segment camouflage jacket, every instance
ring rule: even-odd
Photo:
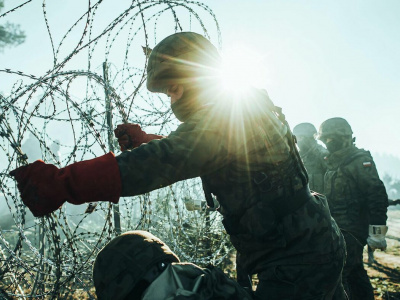
[[[368,230],[369,224],[376,225],[386,225],[387,215],[388,197],[383,183],[380,179],[373,158],[369,152],[353,146],[340,150],[328,156],[326,160],[327,162],[328,170],[325,176],[325,194],[327,197],[332,216],[336,221],[341,229],[351,233],[365,244],[368,236]]]
[[[321,200],[310,195],[299,156],[297,160],[290,145],[289,129],[278,117],[278,113],[271,110],[274,107],[268,97],[258,91],[243,101],[220,99],[208,102],[191,114],[189,118],[167,137],[160,140],[154,140],[130,151],[126,151],[116,157],[119,165],[122,183],[122,196],[137,195],[170,185],[177,181],[200,176],[208,191],[217,197],[220,206],[217,210],[224,216],[224,224],[234,246],[241,254],[241,265],[250,273],[255,273],[269,264],[278,262],[295,263],[308,263],[325,261],[339,246],[339,231],[331,218],[328,207]],[[299,190],[307,200],[307,204],[297,207]],[[276,217],[275,210],[288,211],[285,216]]]
[[[326,163],[324,159],[329,153],[327,150],[316,142],[315,144],[306,151],[301,151],[299,152],[307,171],[309,178],[309,185],[311,190],[319,193],[323,194],[324,186],[324,176],[327,169]]]
[[[251,300],[252,296],[235,281],[227,277],[220,269],[213,267],[204,269],[189,263],[172,263],[159,275],[145,291],[141,298],[143,300],[171,300],[178,299],[182,300],[186,299],[191,300],[207,300],[211,299],[228,300]]]

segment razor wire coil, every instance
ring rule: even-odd
[[[92,213],[85,213],[85,207],[67,204],[47,217],[34,218],[22,202],[9,171],[40,158],[61,168],[76,161],[93,158],[109,151],[107,139],[110,129],[104,116],[108,113],[112,114],[114,125],[126,122],[137,123],[150,132],[166,134],[177,125],[165,100],[160,95],[148,93],[143,87],[147,60],[142,48],[154,46],[158,40],[158,36],[185,30],[199,31],[211,39],[211,27],[216,34],[217,44],[221,44],[219,25],[214,14],[209,7],[198,1],[137,0],[124,3],[125,7],[107,23],[99,22],[106,15],[103,8],[112,7],[110,0],[88,1],[86,10],[75,19],[65,33],[57,34],[51,20],[54,12],[45,0],[41,4],[41,17],[45,21],[46,31],[41,35],[50,41],[51,63],[49,69],[38,73],[7,68],[0,69],[0,78],[5,78],[8,85],[3,85],[0,95],[0,298],[71,299],[78,297],[94,299],[95,295],[91,277],[92,264],[98,251],[116,235],[113,205],[108,203],[99,203]],[[120,199],[117,212],[122,231],[138,229],[148,230],[167,242],[182,260],[204,265],[221,263],[232,253],[232,247],[222,229],[220,218],[215,212],[188,212],[182,202],[183,197],[196,199],[203,198],[201,186],[197,180],[190,180],[143,195]],[[0,23],[11,15],[20,13],[21,9],[31,7],[40,1],[30,0],[20,4],[0,15]],[[110,99],[110,106],[107,111],[105,97],[106,92]],[[107,74],[102,74],[102,63],[107,65]]]

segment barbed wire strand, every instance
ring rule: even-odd
[[[52,214],[41,218],[34,218],[21,200],[12,177],[8,174],[12,169],[40,159],[61,167],[74,162],[95,157],[116,147],[110,139],[111,123],[106,120],[105,115],[112,116],[114,124],[132,122],[165,135],[178,124],[161,95],[148,93],[143,86],[146,79],[147,58],[140,47],[152,47],[158,42],[158,35],[165,35],[166,28],[170,27],[172,32],[195,30],[211,38],[210,32],[216,32],[217,45],[221,46],[220,28],[215,15],[209,7],[199,1],[135,0],[107,22],[104,13],[111,1],[88,1],[86,11],[77,17],[61,37],[58,44],[54,28],[50,21],[55,11],[43,0],[41,16],[47,27],[41,38],[50,40],[51,54],[51,67],[44,71],[33,74],[9,68],[0,69],[0,76],[10,82],[10,87],[0,94],[0,161],[5,162],[0,169],[0,298],[43,299],[67,299],[80,298],[95,299],[91,276],[93,262],[98,251],[121,231],[140,229],[149,230],[167,242],[181,258],[201,265],[220,264],[228,260],[232,252],[232,247],[223,231],[219,215],[213,212],[198,211],[192,212],[186,210],[182,198],[203,199],[201,183],[195,179],[177,183],[170,187],[135,197],[120,198],[118,211],[111,203],[99,203],[91,213],[85,213],[85,207],[67,204]],[[1,21],[38,1],[28,0],[0,15]],[[116,229],[116,218],[120,220],[120,229]],[[104,62],[106,67],[102,75]]]

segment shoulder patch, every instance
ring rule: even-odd
[[[372,166],[372,162],[363,162],[363,166],[366,167],[371,167]]]

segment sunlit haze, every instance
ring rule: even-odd
[[[242,90],[247,88],[250,86],[261,87],[265,86],[263,79],[266,61],[263,58],[262,54],[256,49],[251,49],[243,45],[237,45],[233,47],[225,49],[222,53],[223,62],[221,78],[224,88],[231,90]]]

